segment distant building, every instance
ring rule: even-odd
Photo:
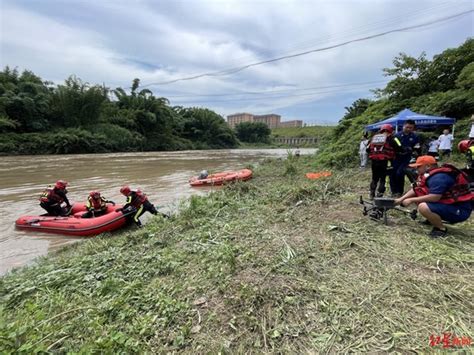
[[[254,122],[260,122],[264,123],[271,129],[279,127],[281,117],[280,115],[272,114],[267,114],[265,115],[255,115],[254,118]]]
[[[236,125],[243,122],[254,122],[254,117],[252,114],[248,113],[235,113],[237,114],[228,115],[227,117],[227,121],[228,125],[232,128],[235,128]]]
[[[302,127],[303,125],[303,121],[301,120],[290,120],[292,121],[288,121],[280,122],[278,126],[278,127],[282,128],[293,127]]]

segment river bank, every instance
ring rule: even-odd
[[[43,233],[32,233],[15,229],[14,221],[21,215],[38,215],[44,213],[38,203],[38,198],[47,185],[60,178],[69,182],[69,199],[73,202],[84,202],[91,190],[98,190],[109,199],[119,203],[125,200],[119,192],[120,186],[127,184],[145,191],[150,200],[166,213],[172,213],[182,200],[194,194],[206,194],[212,187],[196,189],[189,186],[188,179],[204,169],[211,173],[227,170],[238,170],[250,165],[254,165],[267,158],[287,157],[288,149],[234,149],[229,150],[177,151],[169,152],[119,153],[66,155],[45,155],[0,157],[0,184],[1,188],[0,193],[0,276],[12,268],[28,264],[37,256],[44,255],[49,251],[59,249],[64,245],[76,242],[79,238],[57,235],[53,236]],[[300,149],[302,155],[315,153],[315,149]]]
[[[459,337],[472,337],[472,270],[474,226],[472,220],[451,228],[453,235],[445,240],[432,240],[426,237],[428,229],[402,215],[391,214],[389,227],[362,216],[357,197],[367,191],[368,171],[346,170],[320,180],[307,180],[303,173],[317,170],[312,156],[296,159],[290,155],[288,159],[267,159],[255,169],[253,181],[232,185],[206,196],[193,196],[172,219],[155,218],[142,230],[125,232],[112,238],[106,235],[71,246],[39,261],[37,265],[15,271],[0,280],[0,347],[6,351],[139,352],[273,352],[296,353],[305,352],[430,351],[429,336],[450,332]]]

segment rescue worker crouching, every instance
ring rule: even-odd
[[[86,218],[97,217],[103,215],[107,212],[107,204],[110,203],[115,207],[115,202],[108,200],[101,196],[100,192],[96,191],[91,191],[87,200],[86,207],[88,211],[82,215],[82,218]]]
[[[396,205],[408,206],[413,203],[418,204],[418,212],[426,218],[433,228],[429,235],[432,238],[443,237],[447,235],[447,229],[442,222],[459,223],[465,221],[470,217],[472,210],[472,203],[474,200],[474,194],[470,189],[468,178],[466,173],[449,164],[445,164],[438,168],[435,158],[431,156],[422,156],[417,158],[416,163],[409,166],[416,168],[418,173],[418,179],[415,187],[400,198],[395,200]]]
[[[139,190],[131,190],[129,186],[123,186],[120,190],[121,194],[127,197],[126,203],[123,207],[116,210],[117,211],[125,211],[131,208],[135,209],[136,211],[133,215],[133,220],[138,227],[142,227],[139,217],[148,211],[154,215],[159,214],[154,205],[149,202],[147,197],[144,193]]]
[[[59,180],[55,183],[54,187],[48,186],[41,196],[39,200],[40,200],[40,206],[47,211],[47,214],[53,216],[68,216],[72,208],[72,207],[67,197],[67,192],[66,188],[68,184],[65,180]],[[65,207],[62,206],[62,203],[66,203]]]
[[[385,194],[386,186],[385,188],[388,164],[394,159],[397,151],[401,150],[401,144],[393,138],[393,127],[389,124],[383,124],[380,128],[379,132],[373,136],[367,148],[371,162],[372,178],[370,185],[370,199],[374,198],[377,190],[377,197],[381,197]]]

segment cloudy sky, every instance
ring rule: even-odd
[[[447,48],[458,46],[474,34],[474,2],[470,0],[445,1],[439,0],[406,1],[398,0],[211,0],[0,0],[0,65],[32,70],[44,79],[60,83],[72,73],[91,84],[102,83],[111,88],[120,87],[129,88],[133,78],[140,78],[143,86],[152,90],[156,95],[169,98],[172,105],[207,107],[224,116],[235,112],[278,113],[284,120],[301,119],[308,123],[334,124],[343,116],[344,108],[360,97],[371,97],[370,89],[382,87],[387,80],[381,69],[390,66],[393,59],[400,51],[417,57],[424,50],[430,58]],[[254,63],[337,45],[388,31],[428,23],[467,11],[472,11],[461,16],[434,23],[424,27],[400,31],[364,41],[358,41],[330,49],[255,66],[239,71],[234,70]],[[213,74],[191,79],[202,74]]]

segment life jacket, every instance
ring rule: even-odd
[[[451,204],[461,202],[468,202],[474,200],[474,193],[470,184],[468,175],[451,164],[445,164],[440,167],[431,169],[421,176],[420,176],[416,186],[413,188],[417,196],[429,195],[429,189],[426,182],[433,176],[439,173],[443,173],[448,174],[455,179],[455,184],[447,191],[442,195],[441,199],[437,202],[445,204]]]
[[[102,198],[96,199],[95,199],[90,196],[88,197],[88,201],[87,208],[89,209],[93,208],[93,210],[98,211],[106,210],[107,209],[107,205],[106,200],[101,197]]]
[[[135,190],[137,191],[131,191],[130,195],[129,196],[130,202],[128,202],[130,205],[138,209],[141,205],[142,205],[148,200],[145,194],[140,190]]]
[[[372,137],[371,141],[369,145],[369,158],[372,160],[391,160],[395,158],[395,152],[394,148],[390,145],[389,141],[389,136],[383,133],[378,133]]]
[[[474,155],[474,144],[472,144],[468,149],[466,153],[466,154],[472,158]]]
[[[56,189],[50,186],[48,186],[44,191],[40,197],[39,200],[42,202],[52,202],[60,204],[64,201],[64,198],[59,195],[56,193]]]
[[[468,168],[470,169],[474,169],[474,144],[472,145],[471,145],[466,153],[467,163]],[[474,143],[474,140],[473,141]]]

